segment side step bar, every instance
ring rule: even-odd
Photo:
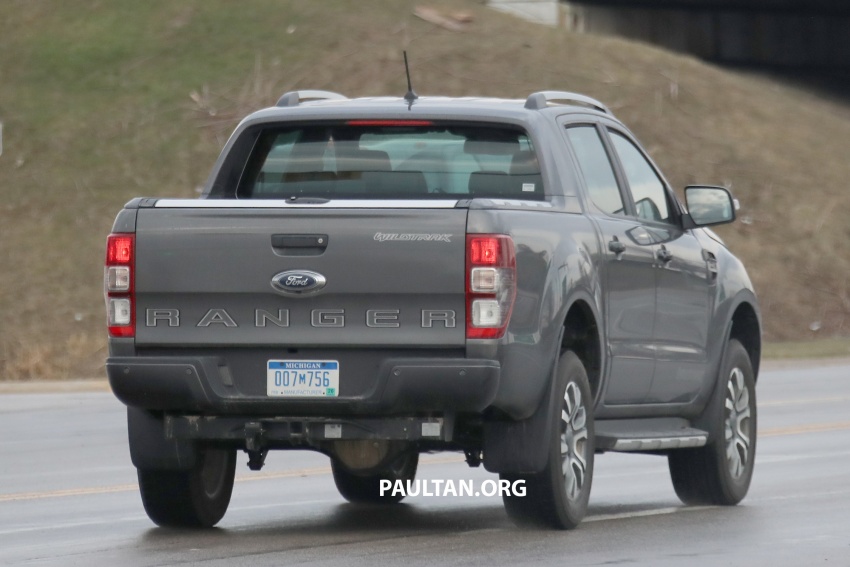
[[[691,427],[688,421],[676,418],[653,418],[651,419],[617,420],[601,420],[596,422],[596,449],[602,451],[627,452],[654,451],[701,447],[708,442],[708,432]]]

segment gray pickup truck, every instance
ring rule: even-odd
[[[392,504],[404,496],[385,487],[414,480],[421,452],[462,451],[468,464],[499,474],[503,493],[505,508],[515,523],[564,529],[577,526],[588,509],[595,455],[610,451],[666,455],[675,492],[686,503],[737,504],[749,489],[756,447],[756,383],[761,351],[760,309],[743,265],[707,226],[734,221],[736,204],[725,188],[689,185],[683,206],[633,135],[601,102],[571,92],[536,92],[525,100],[425,97],[349,99],[323,90],[286,93],[276,106],[253,113],[240,123],[217,159],[200,200],[134,198],[118,214],[106,247],[105,288],[109,334],[108,378],[115,395],[127,406],[130,450],[146,512],[158,525],[213,526],[223,517],[231,498],[237,451],[246,451],[251,470],[261,469],[268,450],[310,449],[329,455],[338,492],[349,501]]]

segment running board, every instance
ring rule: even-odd
[[[707,443],[708,432],[691,427],[687,420],[675,418],[653,418],[651,419],[617,420],[600,420],[595,423],[596,449],[602,451],[629,452],[656,451],[701,447]]]

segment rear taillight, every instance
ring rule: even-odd
[[[516,294],[516,265],[514,244],[509,235],[467,235],[466,277],[466,338],[471,339],[493,339],[500,338],[505,334],[510,318]]]
[[[104,289],[107,313],[107,321],[110,337],[135,337],[135,291],[134,278],[135,236],[131,234],[112,234],[108,236],[104,276]]]

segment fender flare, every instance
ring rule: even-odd
[[[555,410],[555,397],[556,377],[559,357],[555,357],[552,367],[547,392],[534,414],[528,418],[518,421],[485,421],[483,428],[483,461],[485,469],[494,473],[538,473],[546,466],[551,432],[547,426],[551,421],[552,414]],[[557,344],[558,354],[565,329],[562,325]]]
[[[718,389],[724,387],[725,379],[720,375],[723,362],[727,355],[728,347],[732,332],[734,315],[742,304],[746,303],[752,308],[756,316],[760,333],[762,329],[762,320],[755,295],[750,290],[741,290],[731,302],[728,317],[724,327],[722,347],[718,358],[711,368],[714,376],[714,384],[707,399],[706,404],[702,411],[694,421],[694,425],[705,430],[707,418],[706,414],[710,411],[713,401],[718,394]],[[757,378],[759,366],[759,361],[751,361]]]
[[[541,401],[536,411],[528,418],[517,421],[485,421],[483,428],[483,461],[485,469],[495,473],[532,474],[542,471],[547,465],[549,441],[552,433],[549,427],[554,412],[558,411],[560,400],[556,392],[558,364],[564,337],[567,315],[578,300],[582,300],[589,305],[595,319],[599,333],[601,365],[600,372],[604,372],[604,366],[607,359],[599,315],[591,296],[582,292],[577,292],[571,296],[571,300],[560,318],[561,324],[554,352],[547,393]],[[602,389],[600,384],[597,394]]]

